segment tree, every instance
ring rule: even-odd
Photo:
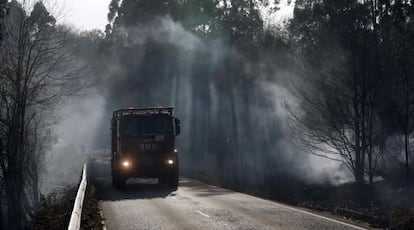
[[[0,3],[0,46],[1,46],[4,34],[3,33],[4,19],[7,14],[8,10],[7,9],[7,5],[8,1],[6,0],[1,0]],[[2,211],[3,203],[4,185],[3,180],[4,182],[3,176],[4,175],[0,174],[0,226],[3,226],[3,209]],[[0,155],[3,151],[2,146],[2,138],[0,138]]]
[[[414,47],[412,41],[414,38],[414,32],[413,23],[414,13],[412,5],[412,1],[386,1],[381,12],[392,12],[388,14],[383,13],[383,26],[380,31],[387,49],[384,53],[387,64],[384,70],[393,79],[390,83],[391,93],[388,102],[387,115],[389,118],[388,125],[390,126],[394,136],[392,142],[396,142],[395,146],[402,142],[402,151],[396,148],[390,149],[392,158],[395,158],[402,163],[407,179],[410,179],[412,159],[412,152],[410,144],[410,139],[414,130],[414,122],[412,118],[414,114],[414,70],[412,67],[414,64],[414,55],[413,57]]]
[[[386,80],[390,77],[383,74],[384,59],[380,56],[383,46],[379,31],[380,21],[378,11],[380,4],[376,1],[313,1],[303,0],[296,2],[294,17],[290,25],[293,42],[298,45],[297,53],[303,57],[304,62],[301,83],[294,91],[303,102],[302,111],[292,113],[293,128],[298,137],[308,146],[310,151],[319,155],[342,161],[353,173],[357,184],[364,184],[366,174],[372,184],[377,164],[383,153],[389,132],[382,122],[381,116],[382,104],[387,87]]]
[[[146,24],[152,21],[156,18],[168,15],[175,19],[177,10],[177,6],[179,1],[173,0],[128,0],[120,2],[119,0],[112,0],[109,6],[108,20],[109,22],[106,29],[108,35],[112,34],[117,35],[121,29],[126,28],[131,28],[136,27],[143,24]],[[123,31],[124,33],[127,31]]]
[[[54,25],[56,21],[49,13],[42,2],[35,2],[29,15],[24,9],[28,8],[30,2],[23,2],[23,6],[15,0],[9,4],[10,14],[6,17],[4,25],[5,35],[1,49],[2,57],[2,65],[0,71],[0,132],[1,144],[0,163],[0,171],[3,176],[8,219],[5,228],[14,229],[22,229],[39,202],[38,174],[42,164],[44,154],[50,140],[50,128],[53,123],[54,109],[64,96],[77,92],[85,86],[84,74],[72,54],[71,33],[67,28]]]
[[[3,33],[2,28],[3,30],[3,25],[4,17],[7,15],[8,11],[7,5],[8,1],[9,0],[0,0],[0,42],[1,42],[3,35]]]

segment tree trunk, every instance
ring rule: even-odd
[[[364,184],[364,168],[363,159],[362,154],[363,156],[361,145],[361,137],[360,126],[359,121],[355,122],[357,123],[355,129],[355,167],[354,174],[355,180],[357,184]]]
[[[359,97],[358,76],[355,71],[355,69],[354,68],[353,81],[353,87],[354,93],[353,97],[354,117],[354,121],[353,119],[354,124],[355,148],[355,165],[354,174],[355,180],[357,184],[364,184],[364,167],[363,160],[364,162],[363,150],[361,146],[362,144],[363,146],[362,139],[362,133],[361,112],[361,105]]]
[[[5,182],[7,186],[6,190],[7,210],[7,229],[21,229],[23,228],[22,224],[23,220],[23,217],[20,202],[21,195],[21,191],[14,178],[10,178],[6,178]]]
[[[404,80],[405,80],[404,89],[404,119],[405,117],[404,124],[404,141],[405,161],[406,175],[407,181],[408,181],[410,177],[409,155],[409,136],[410,134],[408,128],[409,130],[409,121],[410,117],[409,112],[409,103],[410,105],[409,95],[408,84],[409,84],[407,75],[405,75]]]
[[[410,178],[410,173],[409,156],[409,134],[406,129],[404,134],[404,138],[405,154],[405,160],[406,176],[407,180],[411,179]]]
[[[372,99],[370,103],[369,122],[369,130],[368,137],[369,141],[368,152],[368,168],[369,182],[372,186],[373,182],[374,173],[373,160],[373,119],[373,111]]]
[[[6,227],[4,221],[4,215],[3,217],[4,213],[3,210],[4,204],[3,206],[4,198],[4,185],[2,185],[4,184],[0,185],[0,229],[6,229]],[[1,183],[4,183],[4,181],[1,181]],[[0,150],[1,152],[1,148],[0,146]],[[1,142],[0,145],[1,147]]]

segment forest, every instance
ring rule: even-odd
[[[108,8],[108,23],[105,30],[79,31],[68,25],[61,24],[42,1],[25,2],[1,0],[0,5],[0,208],[0,225],[10,229],[30,228],[31,219],[41,205],[43,194],[39,185],[48,163],[47,157],[57,140],[55,129],[62,116],[71,116],[71,112],[61,115],[67,101],[83,99],[98,94],[104,101],[101,110],[104,118],[95,129],[92,139],[94,149],[109,148],[109,123],[111,112],[119,108],[157,106],[174,106],[176,115],[182,120],[182,134],[178,140],[182,174],[236,190],[300,205],[305,200],[341,199],[329,195],[335,187],[350,186],[352,191],[350,197],[364,211],[365,203],[373,202],[387,212],[397,208],[413,208],[414,166],[414,4],[412,0],[298,0],[294,1],[262,0],[112,0]],[[277,23],[271,16],[279,11],[279,2],[294,7],[293,16]],[[309,198],[310,193],[320,195]]]

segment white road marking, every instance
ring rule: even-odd
[[[210,217],[209,215],[202,212],[198,210],[196,212],[201,215],[207,218],[211,218]]]
[[[336,223],[346,226],[356,229],[361,230],[367,230],[367,228],[360,227],[355,225],[344,222],[337,220],[321,215],[307,211],[296,208],[273,201],[268,200],[261,198],[256,197],[251,195],[235,192],[237,193],[245,196],[264,201],[268,203],[282,207],[295,211],[302,213],[322,219]],[[213,187],[225,190],[232,191],[232,190],[225,189],[223,188],[198,181],[199,183],[207,185],[209,187]]]

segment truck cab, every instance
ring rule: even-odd
[[[178,185],[178,171],[179,167],[178,162],[178,153],[175,149],[175,137],[180,134],[180,123],[179,119],[173,116],[173,108],[169,107],[160,108],[128,109],[122,109],[113,112],[113,116],[111,122],[111,138],[112,142],[111,149],[111,161],[112,183],[118,190],[124,187],[128,178],[158,178],[160,183],[166,184],[171,188],[176,190]]]

